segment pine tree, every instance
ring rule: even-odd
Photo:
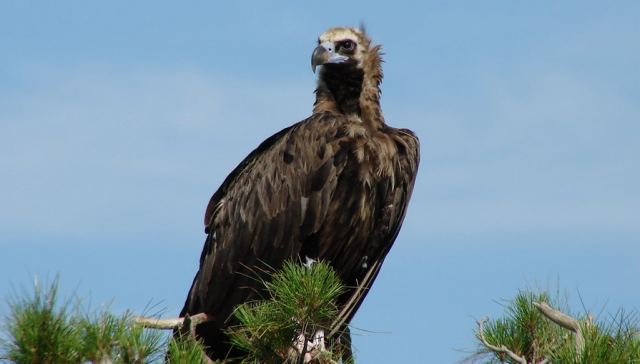
[[[505,317],[493,320],[484,319],[477,322],[478,328],[475,333],[478,344],[476,352],[468,360],[472,362],[496,363],[539,364],[550,363],[573,364],[619,364],[640,362],[640,327],[636,316],[628,314],[623,310],[606,320],[596,321],[587,313],[575,318],[565,313],[569,311],[567,305],[558,299],[552,300],[547,292],[535,293],[525,291],[520,293],[505,306]]]
[[[9,315],[3,328],[5,340],[0,343],[0,358],[19,364],[95,363],[114,364],[160,363],[167,359],[169,363],[192,364],[209,363],[201,344],[193,335],[196,326],[208,319],[206,313],[178,319],[161,319],[154,317],[134,317],[130,312],[118,317],[106,311],[88,313],[79,305],[71,305],[69,300],[62,302],[58,300],[58,279],[43,287],[37,279],[32,293],[23,292],[9,299]],[[273,273],[270,280],[263,282],[267,295],[265,299],[241,305],[233,312],[238,324],[228,329],[228,333],[233,343],[247,354],[229,362],[252,363],[333,363],[336,355],[330,351],[331,343],[326,341],[323,333],[330,328],[338,313],[335,299],[344,289],[332,267],[319,261],[308,266],[287,262],[281,271]],[[187,333],[176,340],[156,329],[177,329]]]

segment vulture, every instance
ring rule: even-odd
[[[198,325],[195,335],[202,340],[211,359],[225,359],[235,353],[224,330],[232,324],[231,318],[236,305],[259,298],[263,286],[251,273],[252,269],[261,265],[279,269],[287,259],[301,262],[321,260],[331,265],[347,288],[338,298],[340,330],[333,332],[351,353],[348,325],[375,279],[400,230],[413,189],[419,162],[419,140],[412,131],[387,126],[380,105],[382,73],[381,45],[373,45],[363,28],[334,27],[321,34],[311,56],[311,67],[318,75],[312,115],[276,133],[261,143],[229,174],[209,201],[204,218],[206,237],[199,266],[180,316],[206,313],[214,320]]]

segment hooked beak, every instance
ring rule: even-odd
[[[333,63],[333,64],[342,63],[348,60],[348,57],[339,54],[335,52],[335,46],[330,42],[324,42],[316,47],[313,52],[311,62],[312,71],[315,73],[316,67],[326,64]]]

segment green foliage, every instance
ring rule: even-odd
[[[551,361],[555,363],[582,364],[598,363],[603,364],[632,363],[640,363],[640,326],[635,315],[627,315],[622,309],[618,314],[609,321],[605,323],[590,324],[586,320],[582,325],[582,331],[585,341],[584,349],[578,354],[575,345],[570,344],[561,346],[550,355]]]
[[[504,346],[530,363],[539,363],[545,360],[552,363],[583,364],[615,364],[640,362],[640,340],[638,323],[634,316],[626,315],[622,312],[610,321],[593,323],[587,314],[577,318],[581,326],[581,332],[584,338],[584,346],[580,347],[576,342],[575,334],[549,320],[532,304],[536,302],[546,302],[564,312],[569,312],[562,302],[550,302],[550,297],[548,293],[521,292],[505,306],[505,317],[488,321],[483,325],[484,337],[489,344],[498,347]],[[482,343],[480,332],[476,331],[478,346],[475,358],[484,358],[484,363],[518,363],[505,353],[492,350]]]
[[[45,289],[36,281],[33,295],[25,297],[17,296],[9,299],[10,314],[6,322],[6,331],[10,339],[3,345],[5,349],[2,357],[17,363],[72,363],[79,362],[82,357],[81,347],[82,343],[80,332],[70,319],[68,302],[58,305],[57,300],[57,279],[49,287]]]
[[[165,358],[165,347],[170,363],[189,364],[200,364],[208,362],[201,343],[189,337],[174,340],[156,330],[145,329],[134,323],[131,315],[116,316],[108,312],[84,313],[79,304],[74,306],[58,301],[58,281],[44,287],[37,283],[33,293],[23,293],[9,300],[10,314],[5,321],[6,340],[0,344],[0,358],[19,364],[26,363],[43,364],[92,362],[97,363],[132,364],[162,362]],[[343,290],[341,283],[332,268],[324,263],[316,263],[308,267],[287,262],[281,271],[273,273],[269,282],[264,282],[268,297],[264,300],[245,304],[238,307],[234,314],[239,324],[229,330],[233,343],[247,352],[247,356],[239,360],[245,363],[280,363],[292,359],[293,343],[301,333],[310,341],[318,330],[328,330],[338,314],[338,308],[334,301]],[[315,362],[330,362],[333,354],[329,351],[317,353]]]
[[[82,350],[84,359],[94,362],[110,360],[115,363],[143,363],[161,359],[163,355],[163,337],[158,331],[145,330],[141,327],[133,324],[131,317],[127,314],[121,317],[117,317],[107,312],[103,312],[96,315],[91,315],[84,317],[76,324],[80,331],[83,343]]]
[[[126,317],[123,319],[125,323],[124,329],[117,338],[116,344],[114,347],[114,354],[113,358],[115,363],[132,364],[141,364],[151,362],[164,358],[164,341],[161,332],[154,330],[149,330],[133,323]]]
[[[294,318],[297,322],[302,324],[306,323],[313,324],[326,328],[336,317],[338,310],[334,301],[343,290],[342,285],[334,270],[327,264],[322,262],[316,263],[308,267],[288,262],[284,266],[281,271],[274,274],[271,282],[266,283],[267,290],[283,315]]]
[[[167,357],[170,358],[167,364],[199,364],[206,363],[207,361],[202,345],[200,342],[188,337],[169,340]]]
[[[58,280],[43,288],[37,281],[32,294],[26,292],[9,299],[10,314],[5,321],[4,330],[6,338],[1,344],[0,358],[19,364],[26,363],[37,364],[78,363],[88,362],[99,363],[130,364],[162,362],[166,343],[165,335],[156,330],[148,330],[134,324],[129,314],[118,317],[106,312],[82,314],[79,305],[72,307],[66,302],[58,303]],[[178,358],[187,357],[193,350],[202,350],[194,343],[185,343],[173,349]],[[203,361],[192,360],[179,363],[202,363]]]
[[[264,283],[268,296],[265,300],[247,303],[239,306],[233,314],[239,324],[229,329],[228,333],[234,345],[247,352],[247,356],[242,359],[242,363],[280,363],[292,359],[290,352],[293,343],[301,333],[310,341],[318,330],[324,330],[328,333],[331,324],[336,318],[339,310],[334,301],[343,291],[343,287],[335,272],[328,264],[320,262],[307,266],[286,262],[281,271],[272,274],[271,281]],[[331,353],[327,352],[322,354],[328,356],[326,360],[330,360]]]
[[[503,345],[515,353],[535,363],[540,361],[558,344],[558,340],[564,333],[562,329],[548,320],[533,306],[533,302],[549,302],[549,295],[545,293],[536,294],[529,292],[520,292],[505,308],[505,317],[487,322],[484,327],[484,335],[488,342],[495,345]],[[487,353],[491,353],[495,357],[488,363],[514,362],[502,353],[494,353],[483,346],[482,350]]]

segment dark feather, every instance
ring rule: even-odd
[[[237,305],[259,297],[262,286],[256,278],[264,275],[265,269],[278,269],[286,259],[303,260],[308,257],[329,262],[349,289],[338,299],[343,311],[343,323],[348,323],[366,295],[399,231],[414,184],[419,162],[419,141],[411,131],[386,126],[379,110],[377,86],[382,76],[379,66],[379,55],[375,53],[368,58],[374,65],[368,64],[366,70],[374,66],[372,88],[359,87],[368,74],[344,68],[326,69],[323,74],[332,89],[319,89],[314,115],[271,136],[250,153],[228,176],[210,200],[205,213],[205,230],[207,237],[200,261],[200,268],[194,280],[181,315],[207,312],[217,319],[198,328],[197,333],[209,348],[208,353],[212,358],[224,358],[231,348],[221,330],[229,325],[229,318]],[[379,47],[373,47],[372,52],[378,52]],[[368,113],[359,115],[361,109]]]

